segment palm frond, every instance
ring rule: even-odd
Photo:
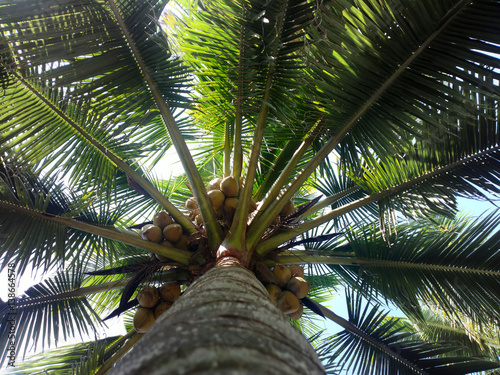
[[[267,197],[263,206],[268,219],[251,226],[248,245],[254,246],[272,218],[279,213],[284,203],[276,199],[279,195],[285,200],[291,197],[331,152],[340,145],[342,161],[358,160],[358,155],[368,156],[374,152],[380,155],[397,153],[397,148],[406,145],[415,137],[422,139],[432,138],[434,130],[455,128],[459,125],[458,121],[472,122],[485,111],[471,98],[471,93],[483,95],[495,101],[498,97],[498,81],[496,72],[497,58],[484,52],[499,48],[495,43],[496,17],[500,11],[498,4],[487,1],[468,3],[442,0],[438,2],[431,1],[423,7],[421,1],[410,4],[361,2],[324,3],[323,11],[318,13],[322,27],[311,28],[312,40],[319,39],[310,49],[311,68],[314,73],[317,100],[325,113],[323,119],[330,126],[329,139],[288,187]],[[449,55],[441,52],[444,47],[456,54],[455,69],[449,69]],[[482,32],[485,28],[493,31],[490,38]],[[469,28],[460,29],[461,22],[466,22]],[[475,75],[480,76],[484,83],[478,84]],[[418,13],[425,8],[425,17]],[[476,39],[481,40],[474,49]],[[427,126],[432,119],[432,127]]]
[[[360,1],[358,6],[348,1],[341,3],[326,2],[320,14],[321,25],[316,32],[325,35],[323,41],[315,44],[313,51],[316,63],[314,71],[320,81],[317,85],[318,94],[325,106],[332,133],[350,131],[342,141],[340,155],[342,162],[357,161],[355,153],[385,155],[397,152],[396,146],[407,142],[408,136],[415,137],[433,138],[433,130],[444,127],[455,127],[460,123],[474,122],[476,116],[484,113],[483,107],[477,105],[475,95],[498,100],[498,73],[494,71],[498,59],[490,54],[499,52],[496,37],[497,24],[495,20],[499,10],[496,2],[483,1],[471,3],[467,1],[445,1],[411,2],[413,3],[386,2],[379,4],[369,1]],[[491,30],[490,37],[483,30]]]
[[[269,75],[272,75],[272,91],[267,102],[270,107],[271,117],[276,118],[292,127],[297,125],[287,120],[291,116],[295,117],[297,113],[289,111],[297,106],[293,97],[300,94],[300,81],[305,78],[303,67],[297,52],[303,45],[304,28],[313,20],[314,4],[301,1],[257,1],[214,1],[199,7],[196,12],[191,12],[180,21],[176,30],[181,41],[180,48],[183,52],[187,61],[196,69],[199,82],[194,89],[198,91],[200,123],[212,126],[217,123],[221,126],[228,122],[233,123],[238,116],[247,119],[252,118],[259,109],[261,99],[268,84]],[[188,26],[182,27],[185,22]]]
[[[65,375],[86,374],[82,371],[85,366],[91,365],[96,360],[99,364],[103,359],[107,357],[104,353],[104,349],[118,339],[118,335],[90,342],[87,342],[74,345],[68,345],[52,349],[36,355],[32,356],[28,359],[14,368],[7,370],[7,374],[18,375],[24,374],[27,375],[42,374]]]
[[[477,358],[465,356],[456,356],[450,357],[442,355],[457,350],[457,346],[441,341],[437,343],[425,342],[417,339],[406,328],[398,318],[390,318],[384,313],[380,311],[378,306],[363,305],[360,294],[348,293],[346,299],[348,308],[349,320],[343,324],[346,328],[337,334],[328,338],[321,349],[324,361],[341,364],[343,368],[357,373],[368,374],[439,374],[444,373],[463,374],[482,371],[500,367],[499,362],[490,362]]]
[[[73,262],[77,268],[82,266],[86,262],[85,257],[96,250],[98,244],[109,251],[109,255],[113,256],[113,247],[96,238],[82,238],[79,233],[68,231],[66,227],[56,223],[22,214],[15,207],[20,207],[49,216],[58,216],[77,217],[83,221],[106,225],[112,224],[116,217],[109,216],[103,211],[101,215],[90,210],[89,197],[78,197],[67,195],[62,186],[47,178],[39,178],[29,171],[15,172],[9,168],[6,173],[0,176],[0,209],[2,213],[0,221],[1,231],[5,238],[0,247],[3,261],[3,268],[8,261],[15,261],[17,265],[17,270],[21,275],[29,263],[35,263],[43,270],[48,270],[56,260]],[[68,244],[72,248],[71,254],[64,252]],[[77,237],[82,241],[76,242],[67,241]]]
[[[49,347],[59,340],[65,340],[71,337],[92,333],[88,330],[99,322],[100,318],[94,311],[85,297],[70,297],[67,293],[80,287],[81,279],[80,275],[68,272],[63,272],[57,274],[53,277],[28,289],[23,296],[15,299],[14,303],[2,303],[1,310],[2,323],[0,327],[2,353],[1,360],[2,364],[6,358],[8,345],[12,340],[8,338],[12,320],[16,327],[14,340],[19,354],[25,355],[30,345],[35,348],[40,345],[44,348],[46,344]]]
[[[464,317],[485,326],[497,321],[499,314],[500,298],[498,285],[500,278],[498,271],[499,255],[497,243],[499,235],[495,228],[498,221],[498,214],[491,214],[474,220],[463,219],[455,222],[442,218],[432,222],[423,220],[399,227],[397,235],[393,235],[388,244],[383,238],[381,233],[373,229],[348,234],[349,242],[356,255],[355,266],[345,266],[333,267],[341,273],[345,281],[352,285],[359,284],[375,293],[381,293],[386,299],[394,301],[405,313],[420,315],[420,304],[431,306],[437,304],[446,314],[448,319],[459,325]]]
[[[325,196],[324,202],[320,202],[314,209],[325,207],[325,203],[328,202],[328,206],[332,209],[337,208],[355,201],[367,195],[366,190],[362,189],[355,183],[356,179],[350,177],[341,170],[340,165],[334,165],[330,158],[322,163],[317,173],[318,177],[315,182],[314,186]],[[371,203],[357,210],[348,213],[340,217],[332,219],[339,228],[347,226],[354,222],[359,224],[372,222],[377,216],[377,207],[375,203]]]
[[[468,321],[468,323],[460,325],[454,324],[437,311],[434,313],[429,310],[423,310],[423,320],[410,319],[411,324],[418,334],[423,340],[432,341],[444,340],[457,343],[466,348],[465,350],[473,356],[486,356],[495,361],[499,361],[500,357],[500,349],[499,330],[497,325],[491,325],[482,328],[477,326],[474,321]],[[467,317],[463,317],[463,322],[467,321]]]
[[[92,260],[97,261],[106,254],[110,262],[120,250],[119,242],[124,242],[140,248],[153,246],[161,253],[168,251],[166,247],[141,239],[137,233],[118,229],[113,226],[120,214],[118,209],[114,212],[110,212],[110,206],[100,205],[96,211],[85,199],[76,199],[65,194],[61,186],[46,178],[39,178],[28,171],[10,176],[0,176],[0,212],[0,229],[5,238],[0,247],[3,268],[9,262],[16,262],[18,273],[22,274],[29,263],[37,264],[39,270],[46,271],[58,261],[65,262],[79,270]],[[187,263],[188,253],[184,252],[185,260],[180,262]],[[26,233],[37,234],[31,236]]]
[[[0,136],[2,140],[2,150],[17,155],[19,161],[32,164],[43,159],[48,168],[56,166],[59,173],[69,174],[74,182],[89,189],[96,186],[110,194],[115,184],[117,167],[123,170],[171,212],[186,229],[193,230],[189,222],[132,166],[139,157],[161,155],[171,144],[150,92],[141,79],[141,72],[119,26],[104,3],[81,1],[77,4],[65,3],[50,4],[36,0],[31,4],[14,2],[2,3],[2,18],[4,37],[10,43],[7,47],[14,57],[14,66],[8,66],[12,82],[7,89],[7,102],[0,113]],[[140,6],[134,2],[120,2],[135,37],[142,42],[142,60],[152,65],[147,70],[156,73],[158,91],[164,99],[168,98],[177,103],[183,100],[181,94],[175,92],[185,84],[185,71],[177,61],[173,61],[153,15],[162,9],[161,1],[155,4],[147,3]],[[44,15],[31,22],[24,12],[30,5]],[[138,153],[138,146],[145,141],[153,146]],[[32,43],[26,42],[34,34],[38,39]],[[75,168],[75,159],[82,163]]]

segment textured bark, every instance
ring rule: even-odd
[[[270,301],[266,290],[250,271],[238,266],[224,266],[214,268],[194,282],[171,308],[157,320],[151,329],[117,365],[111,374],[129,375],[134,374],[160,375],[169,374],[309,374],[324,374],[324,370],[314,350],[303,336]]]

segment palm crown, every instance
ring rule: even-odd
[[[143,285],[169,281],[189,285],[216,265],[234,262],[254,272],[263,283],[277,284],[268,268],[278,264],[304,264],[311,291],[302,301],[305,316],[294,323],[308,337],[328,370],[334,373],[344,366],[358,373],[461,373],[492,371],[499,366],[500,266],[496,213],[474,219],[457,214],[457,196],[485,199],[499,193],[498,131],[500,3],[493,1],[399,1],[349,0],[341,1],[255,0],[179,1],[165,9],[166,1],[6,0],[0,3],[0,79],[3,94],[0,109],[0,219],[2,268],[14,263],[19,276],[31,266],[44,272],[58,268],[57,276],[33,287],[17,300],[17,343],[23,351],[31,341],[48,343],[74,333],[86,333],[105,316],[121,314],[137,305],[136,292]],[[88,345],[56,350],[43,369],[87,353],[88,360],[77,362],[80,373],[103,373],[141,338],[128,323],[129,334]],[[136,230],[162,209],[181,227],[185,242],[180,246],[144,240]],[[157,179],[151,171],[173,145],[186,174],[167,180]],[[233,176],[238,192],[221,196],[232,207],[217,206],[206,186],[211,179]],[[349,318],[342,318],[320,304],[335,285],[345,285]],[[338,334],[321,333],[311,319],[318,315],[334,321],[344,329]],[[9,302],[2,302],[2,361],[7,362]],[[408,320],[390,318],[377,307],[378,300],[390,301],[404,311]],[[184,203],[192,195],[197,205],[189,211]]]

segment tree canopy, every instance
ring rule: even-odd
[[[499,215],[495,209],[474,219],[458,212],[457,197],[485,200],[499,199],[500,2],[492,0],[217,0],[209,1],[63,0],[3,0],[0,4],[0,261],[2,270],[13,264],[19,277],[31,268],[56,274],[15,298],[19,355],[32,343],[50,345],[54,340],[89,332],[107,316],[121,314],[137,305],[136,292],[140,285],[174,280],[186,286],[227,257],[234,258],[265,282],[265,273],[276,264],[302,264],[312,292],[300,302],[305,306],[303,318],[293,322],[310,340],[331,374],[344,369],[365,374],[463,374],[500,368],[499,347],[500,286]],[[94,373],[116,353],[126,352],[138,339],[129,322],[126,336],[53,352],[53,360],[36,366],[66,375],[75,368],[56,365],[93,348],[88,361],[78,362],[79,373]],[[180,227],[186,242],[181,246],[145,240],[138,231],[163,209]],[[235,199],[233,208],[215,207],[207,184],[213,179],[233,176],[239,192],[222,197]],[[155,176],[154,169],[173,147],[185,173],[167,180]],[[349,316],[345,320],[322,305],[337,286],[345,288]],[[0,301],[2,362],[7,362],[9,301]],[[331,319],[344,329],[339,333],[321,332],[314,323],[317,318]],[[391,318],[380,305],[391,303],[405,313],[406,319]],[[185,206],[191,196],[197,208]]]

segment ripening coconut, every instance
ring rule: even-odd
[[[174,302],[178,299],[181,293],[181,291],[179,283],[175,282],[169,282],[161,285],[159,289],[159,293],[161,297],[164,301],[173,303]]]
[[[136,297],[140,306],[147,308],[151,308],[155,306],[159,301],[159,294],[158,289],[152,286],[146,286],[138,292],[137,297]]]
[[[298,310],[300,303],[299,299],[291,292],[289,291],[283,291],[279,297],[278,300],[277,307],[285,314],[290,314]]]
[[[220,178],[214,178],[209,182],[207,187],[207,191],[214,190],[220,190],[220,187],[222,179]]]
[[[155,321],[155,316],[153,310],[143,307],[139,307],[136,312],[133,319],[134,328],[135,328],[137,332],[142,333],[146,333]]]
[[[291,215],[295,210],[295,208],[291,200],[289,200],[280,212],[280,216],[285,217]]]
[[[157,320],[159,316],[169,309],[172,305],[172,302],[162,301],[155,307],[154,311],[154,315]]]
[[[209,190],[207,194],[211,202],[214,211],[216,211],[221,208],[223,204],[225,199],[225,195],[219,190]]]
[[[173,243],[177,242],[180,238],[182,234],[182,227],[178,224],[170,224],[163,229],[163,235],[165,239]]]
[[[147,224],[141,228],[141,236],[143,239],[158,243],[162,241],[163,237],[162,230],[161,228],[155,225],[151,224]]]
[[[290,270],[292,277],[303,277],[304,275],[304,269],[301,265],[297,264],[292,264],[288,266],[289,271]]]
[[[286,289],[290,291],[296,295],[299,299],[306,297],[310,290],[310,286],[308,282],[308,281],[301,277],[292,277],[288,282],[286,286]]]
[[[237,197],[239,192],[239,186],[238,182],[234,176],[227,176],[222,180],[220,185],[220,189],[224,194],[227,197]]]
[[[172,223],[173,223],[172,219],[169,214],[165,211],[160,211],[155,214],[153,220],[153,224],[159,227],[163,230],[166,226]]]
[[[238,199],[239,198],[229,197],[225,199],[224,204],[224,211],[227,213],[232,216],[235,213],[237,205],[238,205]]]
[[[195,223],[199,226],[203,225],[203,220],[201,214],[197,214],[194,219]]]
[[[294,313],[288,314],[289,318],[293,320],[298,320],[302,317],[303,311],[303,305],[301,304],[299,304],[299,308]]]
[[[266,284],[266,289],[269,294],[271,300],[274,305],[277,306],[278,300],[279,297],[282,292],[281,288],[274,284],[268,284],[267,286]]]
[[[160,242],[160,245],[170,247],[174,247],[174,244],[171,242],[167,240],[162,240],[164,241]]]
[[[274,268],[273,273],[275,276],[277,281],[277,285],[282,288],[286,286],[291,277],[291,273],[290,271],[285,265],[281,264],[277,264]]]
[[[189,249],[189,238],[187,235],[183,234],[182,234],[178,241],[175,242],[174,246],[179,249],[188,251]]]
[[[191,210],[195,210],[198,206],[197,205],[196,199],[193,197],[191,197],[187,199],[185,204],[187,209]]]

